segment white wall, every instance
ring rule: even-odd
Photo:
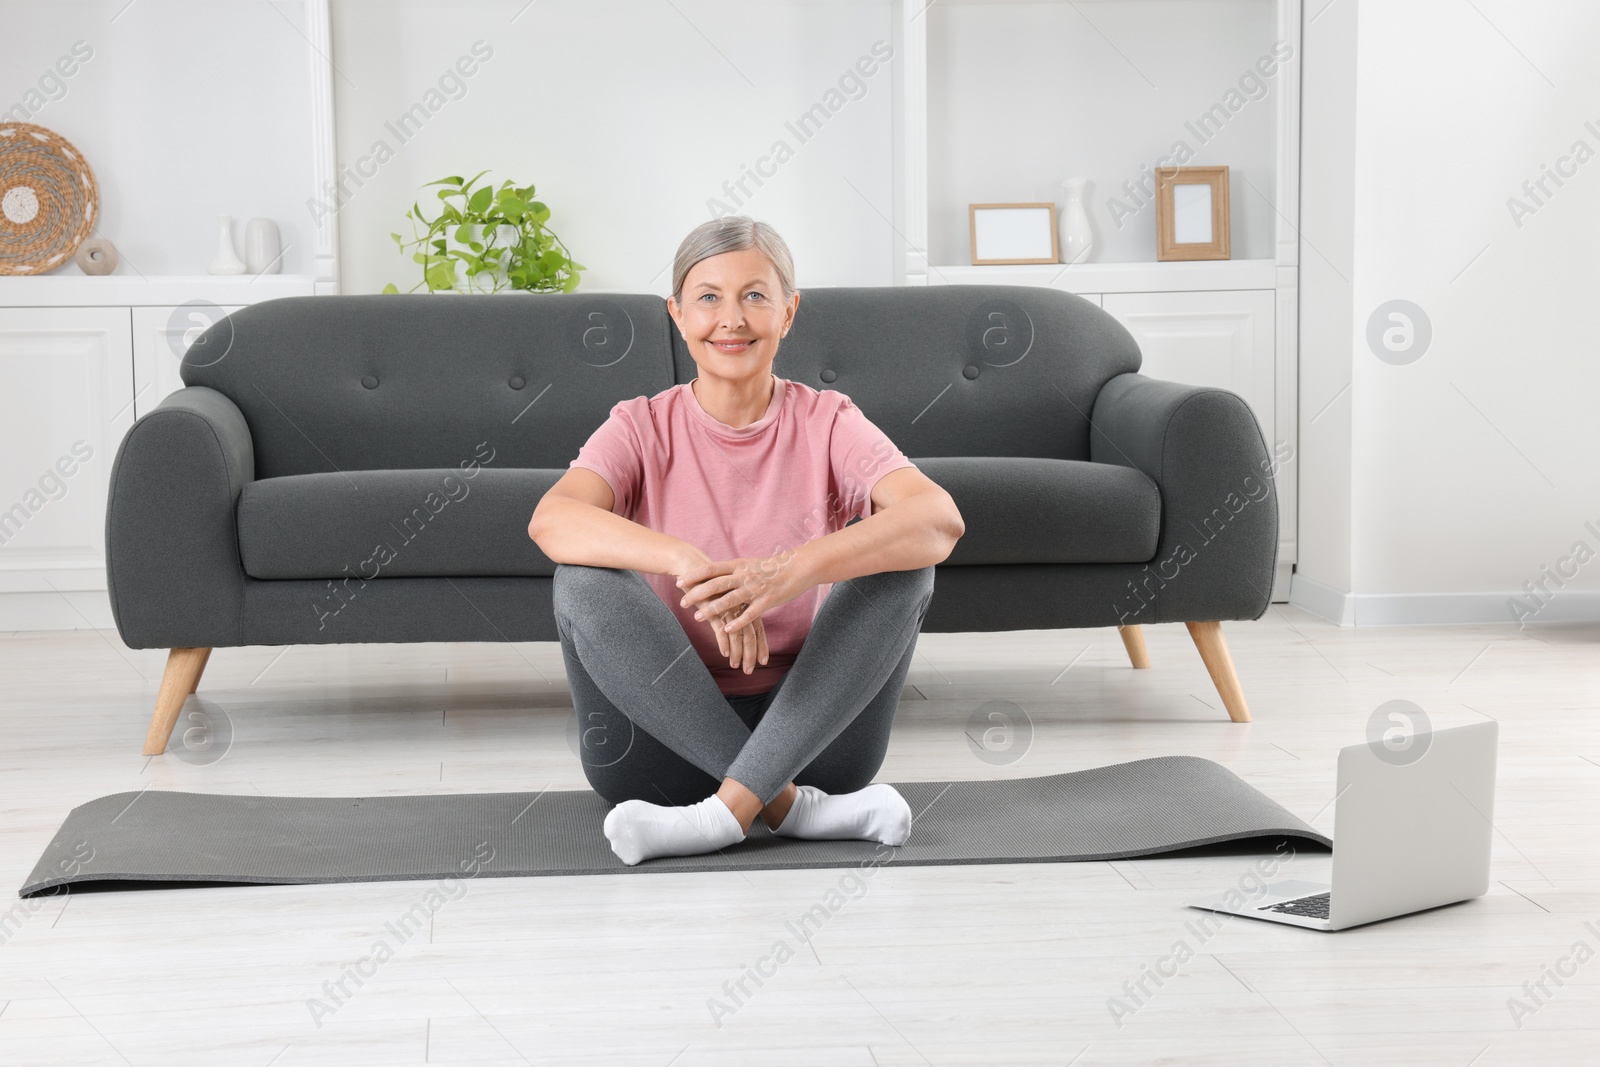
[[[315,234],[303,206],[312,184],[312,146],[305,117],[310,109],[309,66],[302,11],[293,3],[275,7],[248,0],[167,0],[129,4],[124,0],[83,0],[73,3],[7,3],[0,7],[0,115],[50,128],[77,146],[96,176],[101,208],[94,235],[110,239],[122,255],[118,275],[202,275],[218,244],[218,213],[235,216],[235,245],[242,256],[245,221],[257,215],[278,221],[284,247],[281,274],[311,273]],[[69,263],[57,272],[78,274]]]
[[[548,224],[587,270],[581,289],[668,293],[671,257],[690,228],[714,216],[711,198],[776,226],[794,251],[799,285],[892,285],[892,59],[857,84],[843,77],[874,49],[893,48],[888,2],[779,2],[746,5],[726,0],[587,0],[583,3],[463,2],[333,0],[333,26],[338,158],[351,167],[383,140],[395,152],[345,200],[338,210],[342,292],[375,292],[392,280],[404,291],[420,281],[420,269],[398,253],[389,232],[411,237],[406,211],[434,178],[489,169],[488,179],[533,183],[554,214]],[[385,126],[424,97],[478,41],[491,54],[404,144]],[[747,180],[746,195],[724,191],[782,140],[794,154],[759,186]],[[832,109],[826,123],[804,142],[786,125],[819,102]]]
[[[1441,0],[1402,4],[1338,0],[1319,18],[1308,12],[1308,60],[1319,36],[1331,42],[1355,19],[1352,257],[1345,281],[1310,266],[1320,257],[1303,246],[1305,310],[1332,319],[1345,287],[1352,297],[1349,319],[1321,334],[1303,312],[1302,435],[1311,460],[1321,448],[1327,468],[1302,472],[1302,575],[1341,594],[1356,622],[1513,620],[1506,601],[1582,543],[1600,556],[1600,493],[1593,443],[1600,369],[1589,313],[1600,278],[1594,235],[1600,231],[1600,158],[1589,160],[1518,224],[1507,202],[1580,141],[1600,155],[1600,73],[1592,63],[1592,43],[1600,33],[1600,7],[1577,0],[1467,5]],[[1348,64],[1307,62],[1307,110],[1322,108],[1324,140],[1306,130],[1304,235],[1338,264],[1345,137],[1331,117],[1351,91]],[[1366,344],[1368,317],[1393,298],[1419,304],[1432,326],[1432,343],[1420,360],[1401,366],[1379,360]],[[1600,618],[1600,557],[1577,570],[1534,619]],[[1337,450],[1339,405],[1349,409],[1349,520],[1342,521]],[[1320,423],[1308,425],[1348,364],[1352,387]],[[1308,585],[1296,601],[1322,605],[1321,589]]]
[[[1293,598],[1304,607],[1338,618],[1343,608],[1342,595],[1351,589],[1351,385],[1353,346],[1352,276],[1355,191],[1356,5],[1334,2],[1318,17],[1303,25],[1299,347],[1299,540]]]

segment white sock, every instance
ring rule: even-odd
[[[665,856],[697,855],[715,851],[743,840],[745,833],[729,808],[715,794],[698,803],[685,806],[662,806],[635,799],[626,801],[613,808],[604,819],[603,829],[615,854],[629,867],[647,859]]]
[[[774,832],[780,835],[808,839],[854,839],[875,841],[894,846],[902,845],[909,835],[912,819],[909,805],[889,783],[877,783],[852,793],[829,795],[811,786],[798,786],[795,801],[783,822]]]

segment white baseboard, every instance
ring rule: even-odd
[[[1600,622],[1600,591],[1573,591],[1555,593],[1539,611],[1519,617],[1510,611],[1509,602],[1515,600],[1527,603],[1525,595],[1510,593],[1373,594],[1356,596],[1355,625],[1386,625],[1476,623]]]
[[[1274,579],[1269,599],[1273,603],[1287,603],[1290,599],[1290,593],[1294,564],[1289,562],[1280,562],[1275,569]]]
[[[1291,584],[1289,604],[1343,626],[1359,626],[1573,622],[1600,622],[1600,591],[1577,590],[1555,593],[1539,611],[1519,618],[1512,613],[1507,603],[1514,599],[1527,603],[1526,597],[1519,593],[1453,593],[1351,594],[1297,574]]]
[[[0,632],[93,629],[116,629],[107,590],[103,589],[39,591],[0,592]]]
[[[1289,598],[1290,605],[1343,626],[1355,625],[1354,599],[1352,595],[1296,573],[1292,576]]]

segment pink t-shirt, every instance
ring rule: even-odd
[[[594,470],[613,488],[615,514],[691,543],[717,561],[740,557],[764,558],[840,530],[855,515],[871,516],[871,490],[881,475],[913,465],[846,395],[834,390],[819,390],[775,376],[774,394],[764,415],[749,426],[734,429],[705,412],[687,382],[650,396],[619,401],[569,466]],[[673,612],[724,695],[763,693],[775,686],[795,659],[831,584],[821,584],[763,615],[770,659],[747,676],[721,655],[709,624],[678,605],[682,595],[673,576],[640,573]]]

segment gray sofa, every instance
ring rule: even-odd
[[[550,602],[552,565],[525,533],[534,506],[618,400],[656,393],[697,373],[658,296],[582,293],[483,298],[418,294],[283,298],[249,306],[216,323],[191,346],[180,373],[186,385],[134,424],[120,444],[112,471],[106,521],[108,589],[118,631],[128,647],[171,649],[144,752],[160,753],[213,648],[314,643],[557,640]],[[968,531],[939,572],[924,632],[1119,626],[1134,666],[1146,667],[1142,623],[1186,622],[1233,720],[1249,720],[1219,622],[1258,618],[1268,607],[1278,537],[1270,458],[1253,414],[1236,394],[1144,378],[1135,340],[1113,317],[1083,299],[1051,288],[977,286],[808,289],[773,369],[782,377],[845,393],[959,504]]]

